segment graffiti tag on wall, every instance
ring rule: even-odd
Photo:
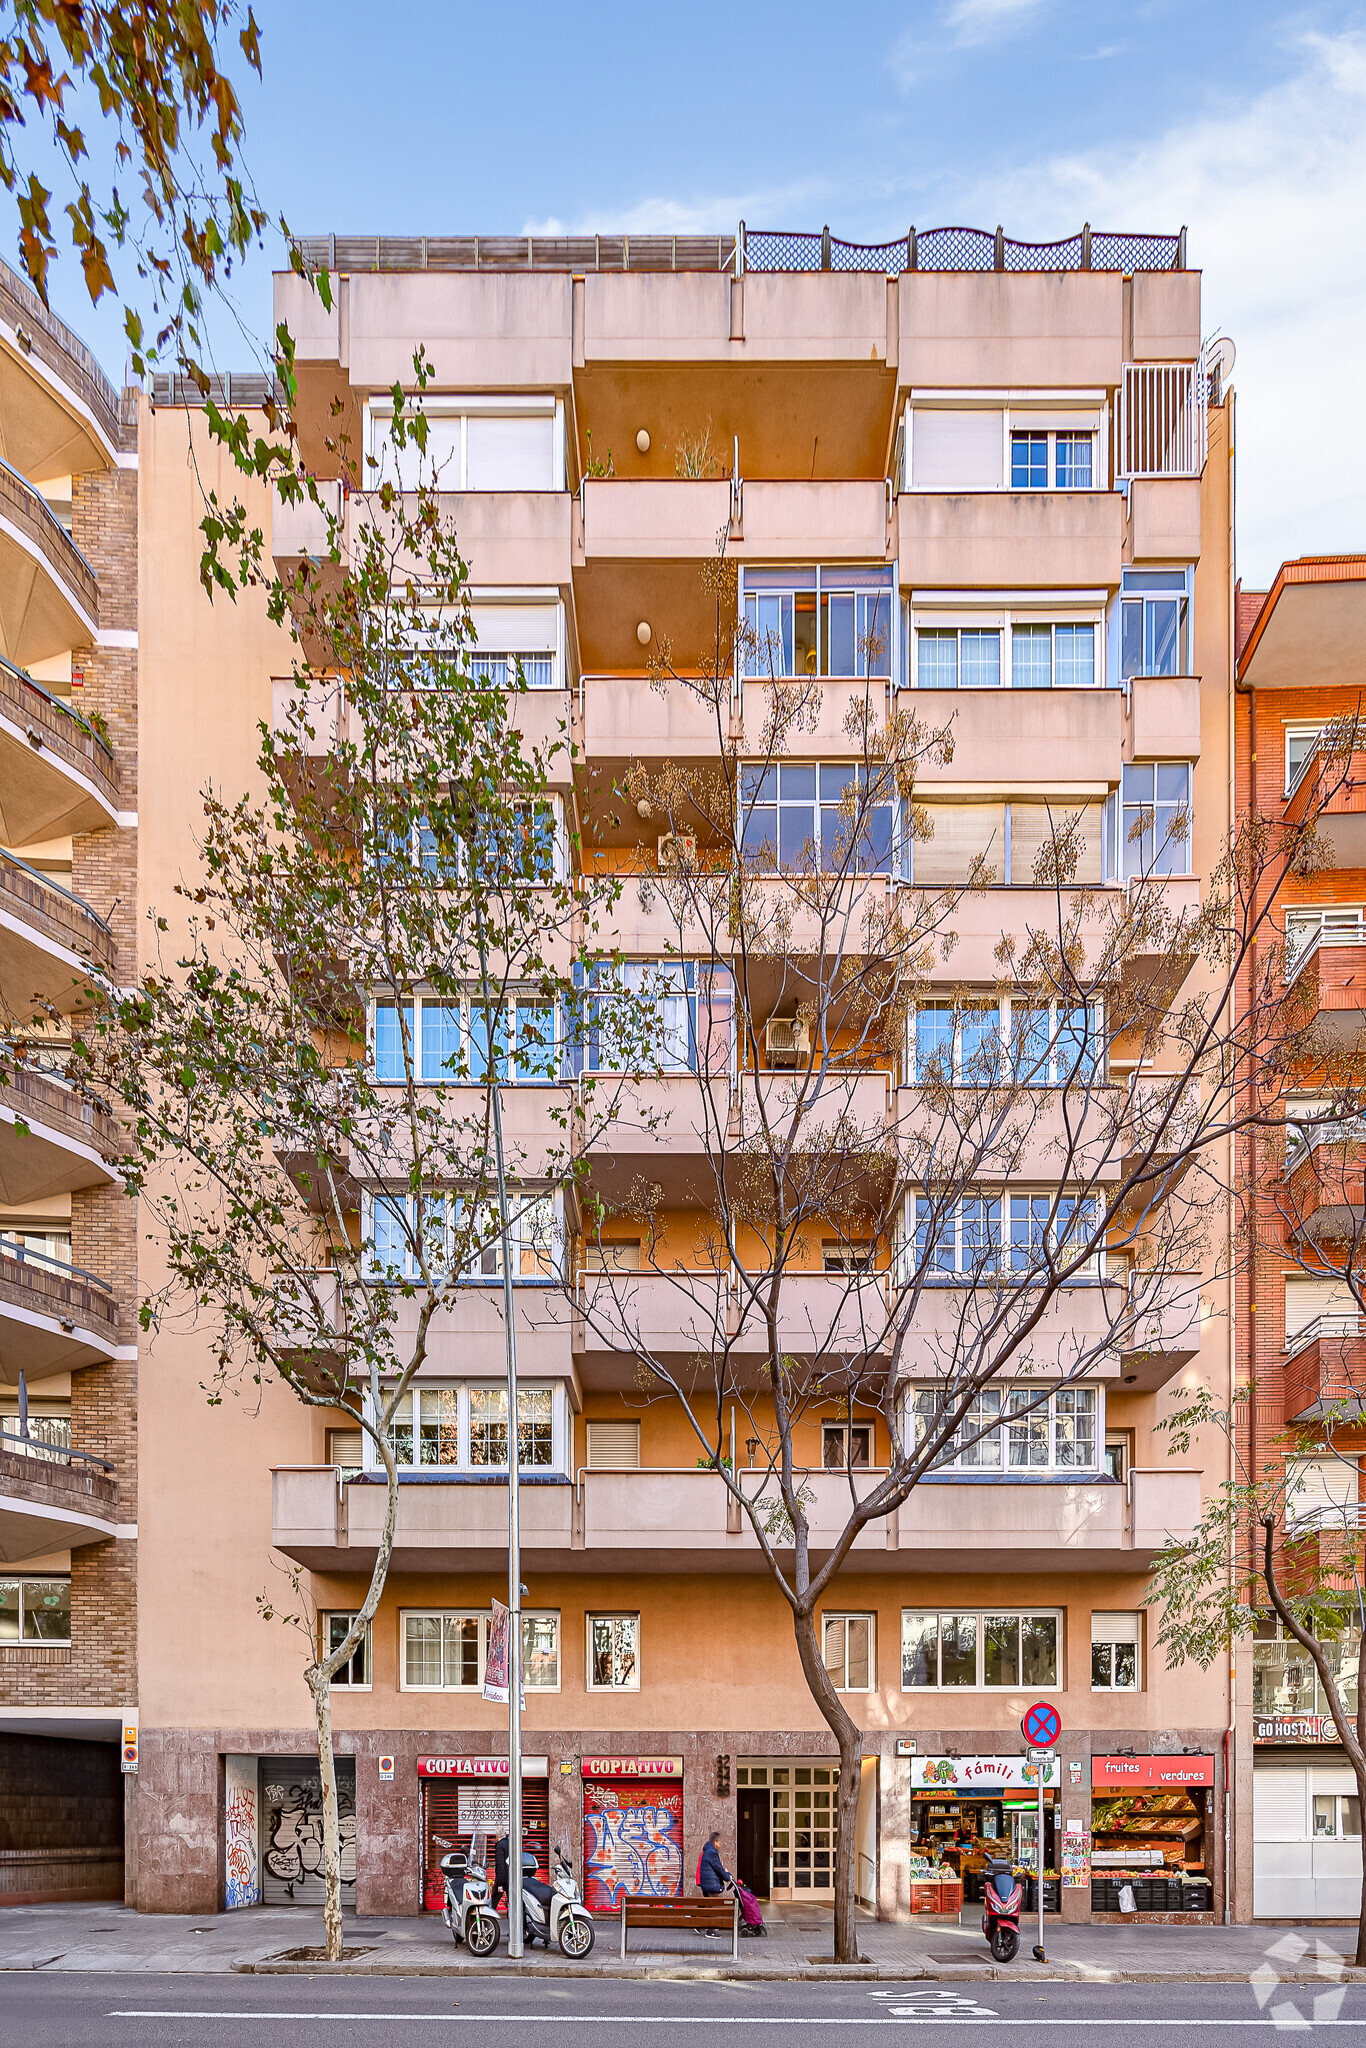
[[[623,1895],[681,1896],[683,1887],[682,1790],[666,1790],[658,1786],[624,1789],[585,1783],[585,1899],[591,1911],[616,1909]]]
[[[324,1852],[321,1780],[301,1777],[290,1783],[268,1782],[264,1790],[267,1847],[264,1858],[269,1903],[310,1903],[322,1900]],[[338,1814],[341,1885],[354,1887],[356,1872],[356,1824],[354,1787],[338,1775]]]
[[[225,1909],[232,1910],[260,1903],[258,1851],[258,1800],[256,1759],[230,1756],[225,1759]]]

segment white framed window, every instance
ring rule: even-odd
[[[925,599],[912,605],[909,612],[910,678],[918,689],[966,690],[983,689],[1097,688],[1107,684],[1103,604],[1099,601],[1068,605],[1052,615],[1041,607],[999,600],[969,609]]]
[[[588,1691],[640,1691],[640,1617],[638,1612],[631,1613],[586,1614],[587,1686]]]
[[[885,766],[784,760],[767,766],[741,766],[739,827],[742,854],[766,872],[823,870],[867,874],[891,874],[898,805],[894,772]]]
[[[371,1646],[371,1624],[367,1622],[360,1643],[346,1663],[340,1667],[331,1682],[333,1689],[370,1690],[372,1685]],[[323,1644],[325,1653],[329,1655],[340,1647],[347,1637],[355,1618],[354,1613],[332,1611],[322,1614]]]
[[[1285,727],[1285,792],[1287,796],[1295,789],[1308,763],[1312,760],[1324,728],[1321,722],[1310,725],[1294,725]]]
[[[876,1690],[875,1667],[875,1616],[870,1613],[826,1613],[822,1614],[822,1651],[825,1668],[839,1692],[867,1693]]]
[[[907,1249],[927,1284],[955,1284],[965,1278],[981,1279],[1004,1269],[1025,1276],[1039,1267],[1047,1251],[1057,1262],[1065,1259],[1093,1233],[1097,1198],[1012,1190],[1007,1192],[978,1192],[958,1197],[945,1204],[926,1193],[908,1197],[908,1216],[914,1218]],[[1104,1276],[1104,1251],[1094,1251],[1067,1284],[1087,1285]]]
[[[1010,442],[1010,488],[1015,491],[1053,489],[1092,490],[1097,480],[1096,437],[1094,430],[1083,427],[1050,428],[1034,425],[1023,416],[1018,424],[1012,419]]]
[[[425,459],[411,439],[401,451],[393,445],[393,402],[379,396],[368,400],[366,426],[366,487],[388,480],[407,490],[416,488],[420,477],[444,491],[548,491],[565,489],[564,404],[548,394],[501,395],[464,397],[423,395],[422,408],[428,425]]]
[[[1317,1528],[1332,1530],[1354,1530],[1361,1524],[1360,1461],[1354,1457],[1327,1455],[1319,1457],[1291,1457],[1286,1460],[1285,1497],[1285,1522],[1288,1531],[1301,1533]]]
[[[935,1470],[995,1471],[1005,1477],[1028,1473],[1098,1472],[1102,1469],[1103,1401],[1097,1386],[1063,1386],[1048,1393],[1034,1386],[1005,1389],[981,1388],[954,1441],[936,1461]],[[945,1391],[941,1386],[912,1390],[910,1406],[915,1442],[922,1442],[929,1433],[944,1403]]]
[[[483,1687],[488,1647],[489,1611],[483,1611],[404,1609],[399,1617],[402,1652],[400,1691],[477,1691]],[[524,1610],[523,1615],[523,1687],[527,1692],[560,1690],[560,1616],[558,1610]]]
[[[1105,487],[1099,437],[1102,415],[1102,394],[1078,393],[1074,402],[1059,410],[1056,402],[1031,404],[1000,393],[982,394],[980,403],[971,406],[946,394],[908,401],[900,438],[904,448],[901,486],[915,491],[1090,490]]]
[[[1160,569],[1123,568],[1121,574],[1119,673],[1125,681],[1138,677],[1188,676],[1192,671],[1191,572],[1185,567]]]
[[[496,1205],[486,1204],[471,1212],[458,1194],[439,1190],[423,1196],[364,1191],[361,1210],[367,1277],[373,1280],[420,1280],[419,1240],[435,1279],[442,1283],[453,1278],[472,1284],[502,1279],[502,1234]],[[561,1195],[509,1190],[509,1234],[515,1283],[522,1285],[557,1285],[563,1269],[565,1251]],[[451,1271],[458,1246],[464,1249],[465,1263],[459,1272]]]
[[[1093,1691],[1137,1691],[1141,1685],[1140,1660],[1142,1615],[1132,1611],[1093,1611],[1091,1618],[1091,1687]]]
[[[489,1077],[490,1018],[494,1044],[493,1077],[500,1082],[525,1086],[550,1085],[560,1079],[561,1034],[556,1005],[531,991],[512,991],[486,1008],[478,996],[468,995],[455,1002],[419,993],[400,1003],[387,996],[374,998],[369,1007],[369,1039],[372,1077],[379,1083],[404,1084],[410,1072],[415,1083],[482,1086]]]
[[[396,1409],[391,1429],[398,1472],[493,1474],[507,1471],[507,1389],[495,1382],[464,1382],[441,1386],[422,1382],[406,1391]],[[518,1386],[519,1472],[568,1474],[568,1421],[562,1384]],[[382,1470],[373,1448],[367,1445],[367,1470]]]
[[[462,880],[484,881],[492,889],[546,886],[564,879],[569,865],[562,801],[558,796],[513,801],[495,816],[487,817],[473,835],[455,844],[444,820],[445,842],[429,814],[419,814],[401,828],[388,829],[375,857],[380,867],[411,866],[434,884],[455,886]],[[368,843],[365,859],[372,859]]]
[[[1191,870],[1193,823],[1192,808],[1193,764],[1186,762],[1127,762],[1122,768],[1122,853],[1124,878],[1189,874]]]
[[[873,1465],[875,1437],[874,1425],[870,1422],[828,1422],[822,1422],[822,1467],[827,1470],[867,1469]]]
[[[890,679],[894,672],[894,572],[887,567],[818,566],[784,569],[743,568],[740,598],[746,631],[743,656],[745,680],[806,677]]]
[[[1313,1838],[1319,1840],[1360,1838],[1362,1834],[1360,1798],[1355,1794],[1323,1793],[1314,1792],[1313,1796]]]
[[[1031,1087],[1082,1086],[1104,1075],[1106,1050],[1103,1004],[1072,1005],[1023,993],[1001,1001],[976,1003],[938,999],[920,1003],[913,1013],[908,1063],[918,1085],[950,1083],[968,1088],[997,1086],[1008,1077]]]
[[[907,1608],[902,1611],[902,1690],[995,1690],[1022,1687],[1050,1690],[1060,1687],[1063,1610],[920,1610]]]
[[[662,1074],[709,1073],[718,1076],[734,1072],[736,1045],[733,984],[730,968],[714,962],[674,960],[590,963],[586,987],[576,991],[577,1027],[566,1031],[564,1065],[574,1075],[658,1069]],[[574,967],[576,984],[582,979],[582,969]]]
[[[0,1578],[0,1644],[71,1644],[71,1581],[68,1575],[18,1575],[5,1572]]]
[[[1285,970],[1287,979],[1291,978],[1313,946],[1360,945],[1366,938],[1366,913],[1361,906],[1335,904],[1331,906],[1288,908],[1285,914]]]

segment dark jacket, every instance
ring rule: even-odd
[[[708,1839],[702,1851],[699,1869],[700,1889],[704,1895],[715,1895],[722,1891],[726,1876],[717,1845]]]

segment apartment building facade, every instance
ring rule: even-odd
[[[773,802],[775,835],[819,833],[821,774],[847,774],[849,649],[876,620],[878,713],[909,703],[954,730],[915,879],[952,886],[978,851],[996,849],[993,886],[964,899],[943,989],[998,986],[998,940],[1039,915],[1032,859],[1046,805],[1083,815],[1082,886],[1123,894],[1140,810],[1182,819],[1161,876],[1174,901],[1194,904],[1231,823],[1232,397],[1208,389],[1197,276],[1178,237],[1080,237],[1041,250],[956,230],[866,251],[819,236],[309,244],[334,281],[331,312],[292,274],[277,280],[276,313],[297,336],[303,456],[352,517],[334,443],[384,459],[389,394],[423,346],[434,373],[424,399],[464,557],[481,657],[518,661],[551,732],[562,722],[578,753],[547,792],[568,843],[611,846],[603,821],[632,766],[703,760],[709,740],[683,699],[651,688],[651,653],[707,646],[715,626],[703,572],[721,544],[738,569],[737,601],[790,675],[818,676],[831,704]],[[1020,1714],[1036,1695],[1057,1705],[1064,1731],[1046,1789],[1046,1849],[1067,1919],[1111,1911],[1118,1802],[1146,1819],[1145,1857],[1179,1832],[1189,1881],[1151,1889],[1151,1910],[1248,1914],[1251,1878],[1229,1787],[1250,1791],[1249,1704],[1235,1713],[1230,1665],[1168,1673],[1144,1601],[1150,1559],[1225,1473],[1215,1444],[1173,1462],[1154,1426],[1187,1383],[1232,1388],[1228,1307],[1214,1281],[1089,1384],[1080,1425],[1049,1412],[1027,1484],[1001,1446],[995,1471],[945,1475],[861,1539],[819,1619],[826,1664],[865,1735],[856,1834],[858,1896],[888,1918],[911,1910],[913,1871],[951,1829],[1028,1849],[1036,1792],[1021,1752]],[[599,1904],[620,1888],[686,1890],[706,1834],[765,1897],[830,1899],[836,1748],[804,1685],[786,1607],[676,1405],[640,1399],[632,1358],[529,1274],[519,1298],[519,1366],[530,1408],[522,1524],[528,1664],[524,1741],[531,1840],[574,1845]],[[138,1906],[193,1911],[318,1897],[316,1771],[297,1639],[259,1616],[297,1568],[326,1639],[368,1581],[380,1499],[359,1434],[304,1411],[281,1389],[206,1409],[204,1329],[164,1325],[144,1362],[140,1392]],[[367,1646],[334,1690],[347,1900],[362,1911],[421,1912],[434,1901],[434,1835],[496,1821],[506,1795],[506,1715],[481,1695],[490,1601],[506,1591],[506,1486],[477,1445],[504,1369],[500,1281],[475,1276],[418,1378],[394,1564]],[[211,610],[197,592],[199,490],[238,490],[172,387],[138,406],[141,716],[140,912],[167,902],[192,845],[197,790],[253,785],[259,721],[280,716],[291,651],[252,598]],[[886,1422],[830,1408],[803,1436],[817,1540],[838,1514],[831,1463],[885,1467]],[[612,936],[628,962],[661,964],[671,950],[658,903],[630,872]],[[670,1230],[697,1235],[687,1187],[702,1141],[676,1113],[648,1149],[671,1164]],[[320,551],[317,518],[258,497],[281,565]],[[569,1215],[562,1235],[581,1302],[600,1277]],[[508,1121],[530,1131],[539,1112],[510,1068]],[[900,1062],[868,1083],[890,1094],[913,1079],[914,1029]],[[733,718],[743,760],[747,677],[736,676]],[[826,1281],[818,1257],[802,1285],[816,1317]],[[161,1277],[155,1245],[142,1245],[138,1288]],[[756,1463],[741,1422],[733,1462]]]
[[[1269,943],[1285,945],[1281,972],[1288,990],[1305,992],[1305,1012],[1327,1058],[1352,1059],[1363,1024],[1358,979],[1366,858],[1360,752],[1335,750],[1331,730],[1361,714],[1360,631],[1366,620],[1366,557],[1348,556],[1286,560],[1267,591],[1239,590],[1235,710],[1239,809],[1274,825],[1316,816],[1323,864],[1286,884]],[[1319,1526],[1357,1528],[1363,1441],[1359,1420],[1360,1327],[1353,1295],[1342,1276],[1353,1233],[1334,1218],[1334,1204],[1350,1203],[1360,1163],[1357,1135],[1318,1130],[1297,1139],[1292,1130],[1283,1149],[1271,1142],[1249,1165],[1256,1206],[1255,1256],[1238,1287],[1238,1351],[1252,1385],[1241,1448],[1250,1471],[1285,1470],[1290,1491],[1286,1520],[1301,1536]],[[1272,1621],[1252,1647],[1254,1911],[1260,1916],[1352,1917],[1360,1904],[1362,1850],[1356,1784],[1329,1718],[1321,1680]],[[1320,1057],[1293,1076],[1286,1109],[1310,1114],[1328,1100],[1334,1084]],[[1343,1698],[1355,1705],[1357,1640],[1341,1644]]]
[[[137,1723],[137,1252],[135,1220],[116,1174],[122,1132],[110,1105],[78,1094],[69,1084],[65,1053],[96,988],[134,978],[137,893],[138,721],[138,499],[136,393],[114,391],[87,350],[7,267],[0,269],[0,1001],[21,1042],[0,1083],[0,1803],[0,1900],[121,1896],[132,1883],[132,1778],[119,1768],[126,1728]]]

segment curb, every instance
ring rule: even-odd
[[[754,1966],[745,1969],[685,1963],[636,1964],[503,1963],[492,1970],[458,1962],[417,1962],[399,1958],[336,1963],[280,1961],[269,1954],[249,1954],[233,1959],[230,1969],[237,1974],[306,1978],[325,1977],[441,1978],[457,1981],[507,1977],[621,1981],[776,1982],[953,1982],[1014,1981],[1089,1984],[1247,1984],[1248,1972],[1221,1970],[1161,1970],[1151,1967],[1105,1969],[1083,1964],[932,1964],[929,1958],[911,1958],[902,1966],[876,1963]],[[1279,1984],[1325,1986],[1325,1980],[1319,1972],[1278,1973]],[[1366,1970],[1346,1966],[1333,1983],[1366,1983]]]

